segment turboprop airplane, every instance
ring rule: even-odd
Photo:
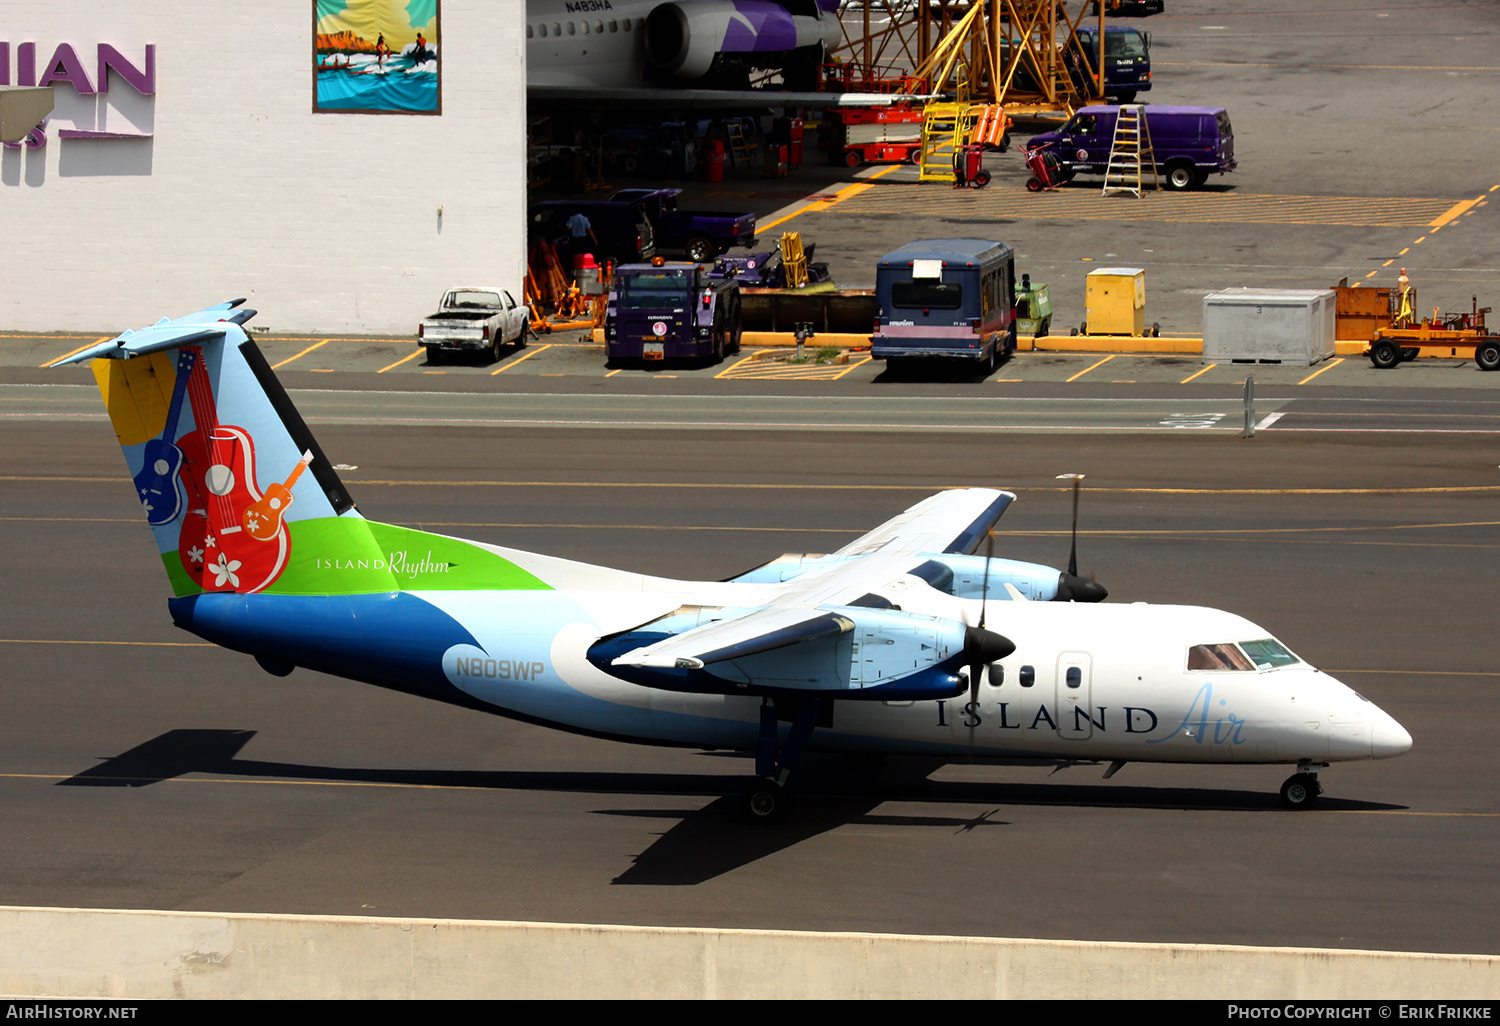
[[[742,794],[741,809],[750,821],[772,822],[787,814],[789,780],[804,750],[1110,762],[1106,779],[1128,762],[1296,764],[1280,793],[1286,806],[1307,809],[1321,793],[1317,771],[1333,761],[1390,757],[1408,751],[1412,739],[1392,717],[1332,677],[1308,665],[1261,627],[1231,613],[1199,607],[1099,603],[1104,589],[1069,572],[975,553],[1015,496],[983,487],[939,492],[828,556],[785,556],[728,582],[693,582],[620,571],[368,520],[359,510],[243,325],[255,314],[237,300],[116,337],[62,362],[90,360],[174,594],[166,603],[176,625],[284,675],[302,667],[569,731],[633,742],[754,752],[756,776]]]
[[[737,109],[782,106],[820,107],[886,105],[899,98],[888,94],[817,92],[818,72],[827,51],[842,40],[837,0],[527,0],[526,27],[528,97],[532,105],[586,104],[589,109],[657,107],[680,109]],[[780,71],[787,91],[749,89],[750,74],[756,71]]]

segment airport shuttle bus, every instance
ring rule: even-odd
[[[1014,249],[1005,243],[986,240],[958,238],[916,241],[884,256],[877,265],[876,297],[879,308],[872,339],[872,356],[894,364],[901,361],[934,358],[968,360],[992,371],[1016,347]]]

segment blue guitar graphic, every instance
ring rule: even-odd
[[[197,352],[185,346],[179,352],[173,393],[163,434],[146,442],[143,451],[143,466],[134,479],[139,497],[146,511],[150,526],[159,526],[169,523],[178,516],[183,505],[178,479],[184,456],[175,443],[179,418],[190,372],[197,358]]]

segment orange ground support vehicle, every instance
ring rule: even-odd
[[[1414,287],[1396,288],[1363,288],[1341,284],[1333,288],[1336,294],[1336,339],[1368,339],[1365,353],[1375,367],[1388,369],[1418,357],[1473,359],[1481,371],[1500,370],[1500,335],[1488,329],[1484,319],[1492,308],[1478,308],[1477,297],[1471,297],[1471,311],[1445,314],[1434,309],[1431,316],[1418,319],[1415,315],[1417,291]]]

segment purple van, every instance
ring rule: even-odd
[[[1211,173],[1225,173],[1235,169],[1233,130],[1225,108],[1157,105],[1143,105],[1156,167],[1168,189],[1180,190],[1201,187]],[[1115,104],[1082,107],[1061,129],[1034,136],[1027,146],[1049,148],[1059,160],[1060,171],[1065,180],[1077,174],[1105,174],[1119,109]]]

